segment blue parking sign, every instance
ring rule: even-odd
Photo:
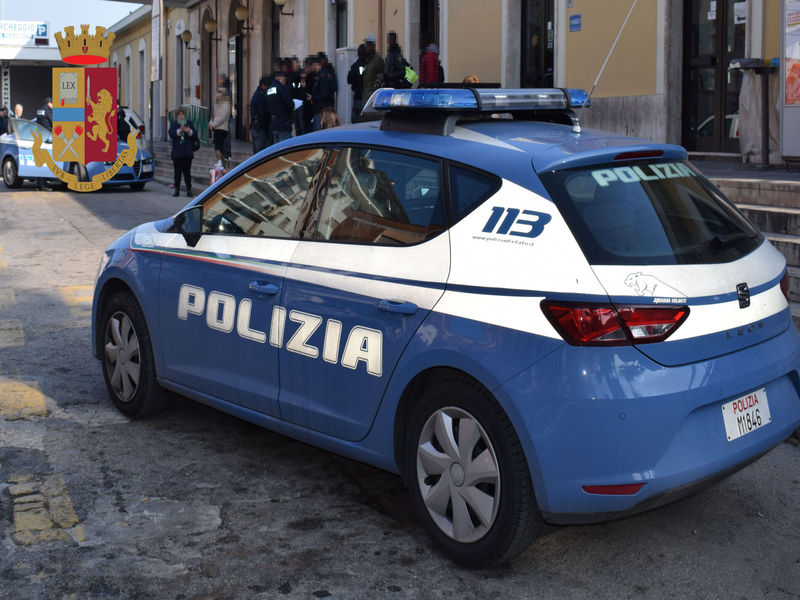
[[[48,23],[39,23],[41,24],[37,24],[36,37],[44,37],[44,38],[48,37]]]

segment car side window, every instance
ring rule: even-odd
[[[501,184],[496,179],[480,173],[453,165],[449,165],[449,180],[453,218],[454,222],[458,222],[499,190]]]
[[[203,203],[203,234],[225,234],[285,238],[292,238],[307,192],[317,169],[328,150],[313,148],[296,151],[279,156],[258,164],[226,184]]]
[[[440,165],[439,161],[382,150],[359,148],[343,148],[330,182],[315,234],[315,239],[383,245],[410,245],[426,240],[443,230]]]

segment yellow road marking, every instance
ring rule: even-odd
[[[45,417],[49,414],[45,404],[44,395],[39,391],[37,382],[5,381],[0,384],[0,416],[6,419],[21,419],[33,417]]]
[[[8,288],[4,289],[0,289],[0,309],[16,305],[16,301],[13,289]]]
[[[0,260],[0,274],[8,274],[8,269],[7,262],[2,260]]]
[[[22,346],[25,342],[24,333],[21,321],[14,319],[8,320],[0,320],[0,348]]]
[[[70,307],[70,314],[75,318],[91,317],[91,308],[93,297],[94,286],[90,285],[83,285],[81,286],[68,286],[59,288],[63,300],[66,305]]]

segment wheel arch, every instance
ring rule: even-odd
[[[393,416],[391,450],[395,465],[405,485],[405,465],[403,446],[412,412],[424,389],[437,378],[450,375],[457,375],[471,381],[487,390],[498,402],[508,417],[522,445],[529,468],[538,505],[542,511],[549,507],[542,471],[534,442],[525,424],[525,420],[515,400],[508,395],[502,381],[498,381],[478,363],[466,368],[460,364],[455,364],[449,361],[443,361],[436,365],[418,369],[407,381],[398,395]]]

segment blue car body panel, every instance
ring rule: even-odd
[[[753,313],[737,312],[735,290],[690,293],[681,301],[691,310],[680,337],[656,344],[597,348],[568,345],[542,317],[541,300],[652,305],[658,298],[635,295],[622,283],[627,272],[588,264],[536,173],[603,164],[626,152],[661,151],[663,160],[684,161],[687,153],[680,147],[587,130],[577,138],[563,125],[498,120],[459,126],[451,137],[377,130],[375,123],[315,133],[277,144],[241,165],[189,205],[199,204],[264,159],[291,149],[356,145],[418,153],[479,168],[502,179],[500,191],[444,234],[415,248],[430,248],[446,258],[427,280],[389,270],[377,274],[367,253],[359,260],[365,269],[336,268],[336,252],[356,246],[330,245],[330,257],[301,240],[270,241],[283,254],[274,260],[237,250],[236,242],[190,250],[168,220],[140,227],[113,243],[95,289],[93,350],[99,356],[99,308],[109,281],[123,282],[138,297],[150,329],[160,382],[168,388],[229,413],[331,451],[397,472],[398,408],[409,385],[419,374],[442,367],[467,373],[492,393],[510,418],[525,451],[539,507],[548,519],[561,523],[597,520],[646,508],[671,493],[743,465],[785,439],[800,423],[800,340],[780,290],[786,262],[766,243],[729,268],[752,280]],[[483,235],[495,207],[548,216],[528,247],[565,249],[547,255],[568,261],[567,275],[546,261],[515,260],[501,234]],[[726,439],[721,406],[762,387],[766,389],[772,422],[731,441]],[[718,306],[737,318],[736,325],[711,331],[703,312]],[[672,268],[699,290],[709,285],[706,266]],[[636,494],[602,495],[587,493],[582,486],[614,486],[644,483]],[[403,317],[379,309],[379,300],[410,300],[418,309]],[[382,340],[380,370],[364,356],[373,339]],[[274,295],[264,299],[247,282],[275,285]],[[361,336],[346,360],[349,333]],[[490,255],[485,266],[465,254]],[[396,297],[385,291],[395,284],[400,291]],[[400,250],[397,256],[423,256]]]

